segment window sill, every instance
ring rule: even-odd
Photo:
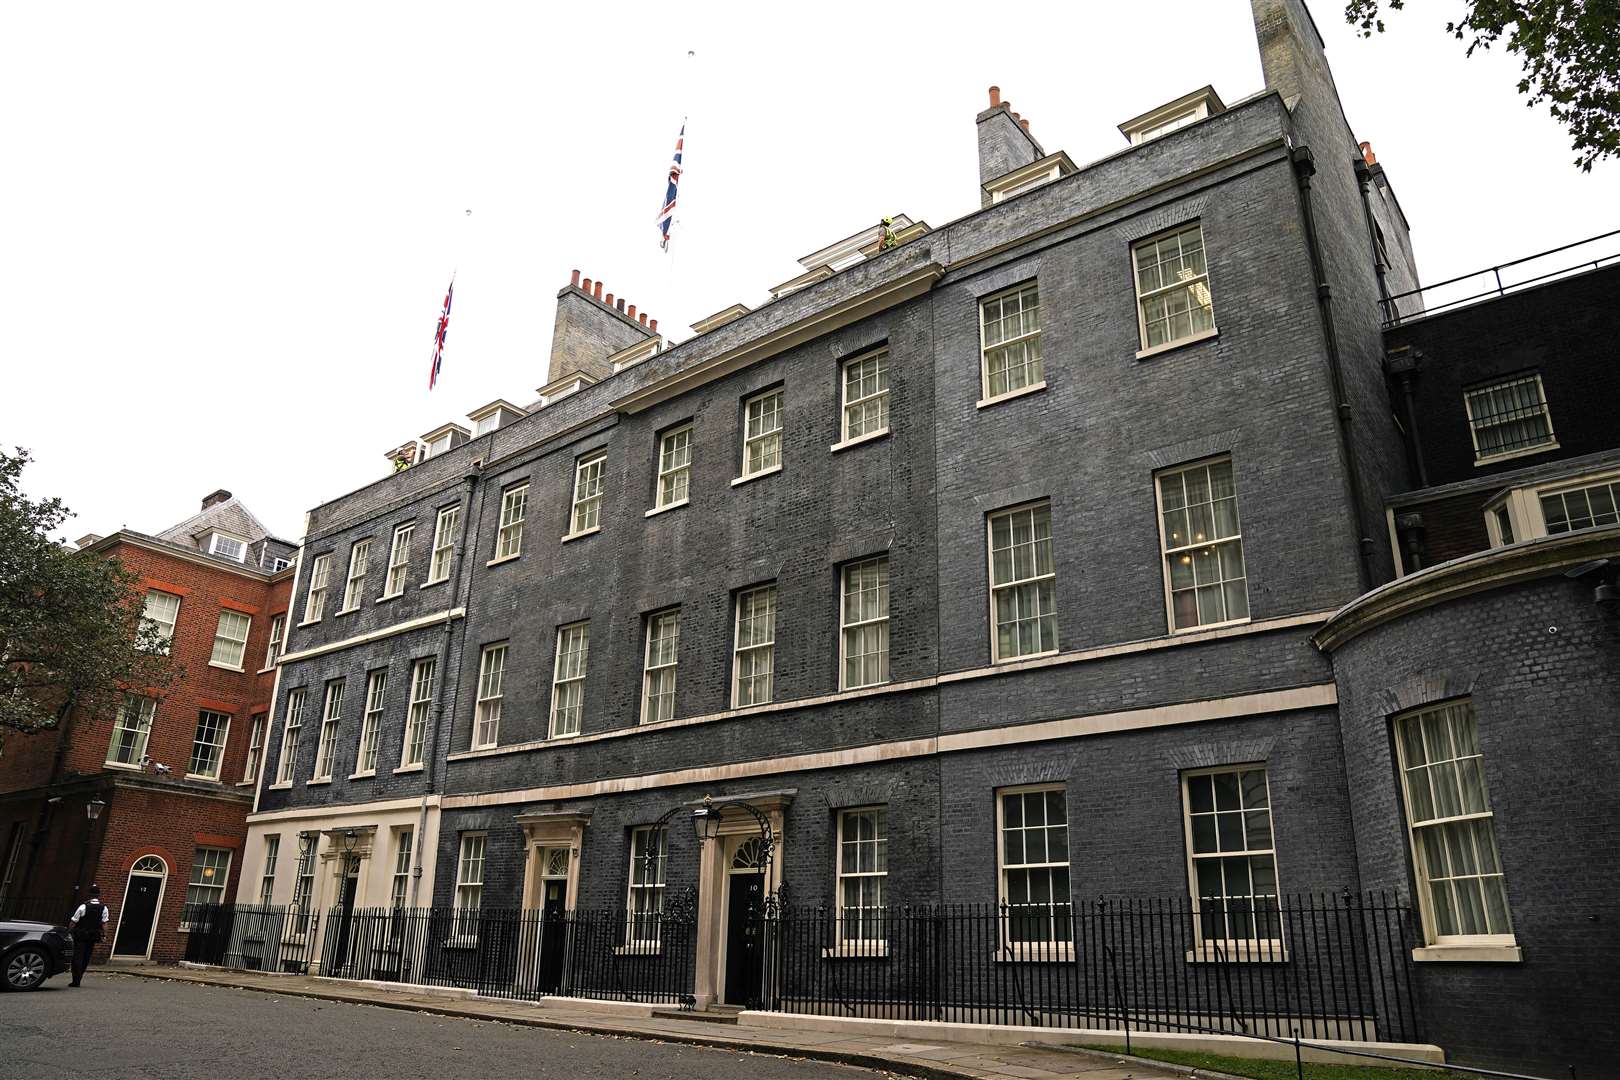
[[[293,781],[278,781],[267,786],[267,790],[277,791],[286,790],[291,790],[294,786]]]
[[[1513,459],[1532,456],[1560,449],[1560,444],[1556,440],[1549,442],[1509,452],[1495,454],[1485,457],[1477,457],[1474,463],[1476,467],[1482,467]]]
[[[999,963],[1067,963],[1075,961],[1075,953],[1072,943],[1061,943],[1006,947],[994,952],[992,959]]]
[[[881,429],[843,440],[830,446],[830,452],[835,453],[886,437],[892,432],[886,427]]]
[[[997,665],[1050,657],[1059,655],[1060,650],[1055,649],[1036,653],[1002,657],[998,656],[993,659],[992,664]]]
[[[219,783],[221,779],[216,775],[197,774],[188,772],[184,776],[185,779],[212,783]]]
[[[108,768],[136,772],[140,772],[144,771],[141,765],[134,763],[124,763],[112,761],[105,761],[104,766]]]
[[[330,777],[319,779],[311,779],[304,782],[306,787],[311,786],[323,786],[330,785],[332,781]]]
[[[690,503],[688,498],[660,506],[656,506],[644,513],[644,518],[650,518],[666,512],[687,506]]]
[[[994,397],[981,399],[976,402],[976,408],[982,409],[1045,390],[1047,386],[1046,380],[1042,380]]]
[[[758,479],[781,473],[783,468],[780,464],[757,472],[738,477],[732,480],[730,485],[734,488]]]
[[[560,543],[566,543],[599,533],[601,529],[600,525],[586,529],[568,533],[560,538]]]
[[[352,781],[357,780],[375,778],[376,774],[375,770],[361,771],[353,773],[348,776],[348,780]]]
[[[1248,624],[1252,621],[1252,616],[1239,619],[1201,624],[1179,628],[1171,627],[1169,633],[1171,637],[1192,633]]]
[[[307,619],[296,624],[296,628],[305,628],[319,624],[322,620],[318,617],[313,619]]]
[[[1219,334],[1218,328],[1212,328],[1191,336],[1140,350],[1135,353],[1135,359],[1140,361],[1181,348],[1216,338]]]
[[[496,749],[499,745],[498,741],[486,743],[473,743],[469,745],[469,751],[479,751]]]
[[[437,579],[437,580],[425,582],[419,586],[419,589],[425,589],[445,584],[449,581],[448,577]]]
[[[358,605],[355,606],[341,609],[334,613],[334,617],[340,617],[358,612],[362,608]]]
[[[239,788],[246,788],[254,786],[256,782],[255,778],[236,782],[235,786]]]
[[[486,562],[486,567],[490,567],[514,561],[521,558],[522,552],[521,551],[494,558]]]
[[[404,595],[403,591],[387,594],[375,598],[374,604],[379,604],[395,600],[400,598]]]
[[[1412,949],[1412,959],[1417,962],[1472,962],[1495,963],[1518,963],[1522,961],[1522,949],[1515,945],[1495,944],[1468,945],[1464,944],[1436,944]]]
[[[626,955],[633,956],[661,956],[661,943],[635,943],[615,947],[612,951],[614,955],[622,956]]]
[[[393,770],[394,775],[420,772],[424,771],[424,764],[416,764],[398,767]]]
[[[1184,961],[1189,964],[1248,964],[1287,963],[1289,958],[1285,947],[1280,941],[1271,946],[1265,942],[1256,943],[1244,941],[1221,946],[1219,950],[1211,943],[1202,944],[1196,950],[1187,950],[1184,954]]]
[[[274,672],[276,665],[273,663],[254,672],[257,675],[265,675]]]
[[[561,742],[567,742],[578,738],[582,733],[578,731],[569,733],[549,733],[544,742],[548,743]]]
[[[846,944],[834,947],[824,947],[821,951],[821,958],[826,959],[848,959],[852,960],[871,959],[885,959],[889,956],[887,942],[876,941],[862,943],[858,945]]]
[[[234,666],[217,662],[210,660],[207,666],[218,669],[240,673],[244,672],[244,667],[240,666]]]

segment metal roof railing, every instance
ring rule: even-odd
[[[1383,324],[1386,329],[1408,320],[1479,303],[1550,281],[1620,262],[1620,228],[1516,260],[1395,295],[1381,301]]]

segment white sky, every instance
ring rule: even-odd
[[[30,447],[29,492],[62,496],[79,515],[63,532],[159,531],[190,514],[213,488],[230,488],[274,531],[296,540],[305,510],[384,475],[386,449],[500,396],[525,405],[545,379],[555,294],[576,266],[684,337],[688,323],[737,301],[755,305],[799,269],[794,259],[898,211],[937,225],[978,208],[974,117],[995,82],[1045,145],[1085,163],[1122,147],[1116,123],[1208,82],[1229,102],[1261,88],[1247,0],[1145,0],[1004,6],[958,3],[670,4],[10,3],[0,15],[0,128],[8,164],[0,178],[0,296],[6,371],[0,394],[0,445]],[[1441,28],[1458,0],[1422,0],[1387,18],[1391,32],[1364,42],[1343,21],[1337,0],[1313,2],[1353,129],[1374,144],[1408,215],[1425,281],[1438,280],[1615,228],[1616,165],[1577,172],[1564,130],[1517,95],[1518,62],[1505,54],[1464,56]],[[654,219],[681,116],[690,116],[674,258],[658,251]],[[432,331],[452,267],[458,287],[440,388],[425,388]]]

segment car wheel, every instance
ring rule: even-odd
[[[49,968],[48,958],[44,950],[37,946],[28,945],[18,949],[5,958],[3,970],[3,982],[6,989],[19,991],[36,990],[45,982]]]

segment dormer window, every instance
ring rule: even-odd
[[[475,422],[474,437],[478,437],[496,429],[500,423],[500,414],[496,412],[482,417]]]
[[[244,541],[221,533],[216,532],[211,535],[208,549],[209,553],[240,562],[244,561],[248,544]]]
[[[431,458],[450,450],[451,435],[447,433],[427,443],[425,457]]]
[[[456,423],[448,423],[421,436],[424,447],[423,459],[437,457],[466,443],[471,435],[470,430]]]
[[[989,196],[991,203],[997,203],[1020,195],[1075,172],[1076,168],[1066,153],[1060,151],[1037,160],[1023,167],[984,183],[983,189]]]
[[[498,399],[468,414],[468,418],[473,424],[472,437],[477,438],[501,428],[526,415],[526,411],[503,399]]]
[[[1119,129],[1133,146],[1150,141],[1224,111],[1224,104],[1211,86],[1205,87],[1172,101],[1119,125]]]

